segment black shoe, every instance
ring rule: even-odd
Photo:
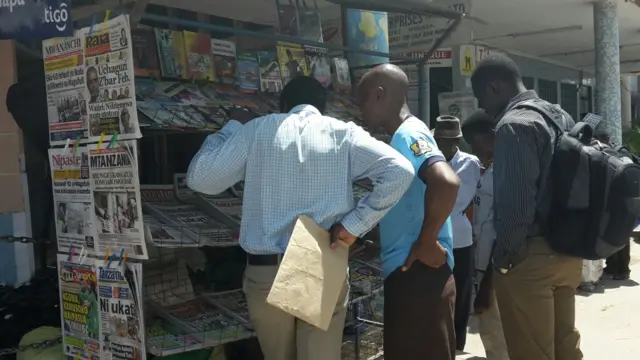
[[[630,276],[630,273],[625,273],[621,274],[617,274],[613,275],[612,279],[620,281],[629,280]]]

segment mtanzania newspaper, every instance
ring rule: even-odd
[[[90,182],[94,206],[95,230],[96,234],[94,245],[95,251],[103,255],[109,247],[112,252],[120,252],[123,248],[130,258],[148,259],[147,249],[144,240],[144,231],[140,195],[140,189],[137,162],[137,150],[135,141],[122,141],[113,146],[109,143],[89,145],[89,163],[91,178]]]

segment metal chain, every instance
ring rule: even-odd
[[[8,355],[32,349],[46,348],[62,343],[62,335],[60,337],[53,339],[46,340],[42,342],[21,346],[13,348],[0,349],[0,356]]]
[[[53,243],[49,240],[43,239],[35,239],[28,237],[20,237],[22,236],[17,237],[10,235],[6,235],[8,236],[0,236],[0,241],[4,242],[13,243],[20,242],[18,243],[23,243],[44,244],[48,244]]]

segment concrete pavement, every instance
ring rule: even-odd
[[[577,299],[576,322],[581,334],[581,346],[585,360],[599,359],[616,360],[638,359],[640,352],[640,309],[638,305],[640,301],[640,246],[632,241],[631,256],[631,279],[627,281],[615,281],[608,279],[603,279],[597,286],[593,293],[580,293]],[[472,320],[466,347],[467,354],[457,356],[456,360],[480,360],[485,359],[485,352],[475,326],[475,321]]]

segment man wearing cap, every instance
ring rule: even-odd
[[[454,319],[456,336],[456,347],[457,351],[463,351],[465,346],[467,329],[471,307],[471,301],[473,284],[472,280],[475,267],[473,251],[472,228],[467,211],[472,209],[471,205],[481,176],[481,165],[479,160],[476,156],[460,151],[458,145],[462,135],[460,120],[455,116],[444,115],[437,118],[433,134],[439,148],[460,179],[460,185],[451,217],[453,232],[454,261],[455,265],[453,272],[456,284],[456,298]]]

